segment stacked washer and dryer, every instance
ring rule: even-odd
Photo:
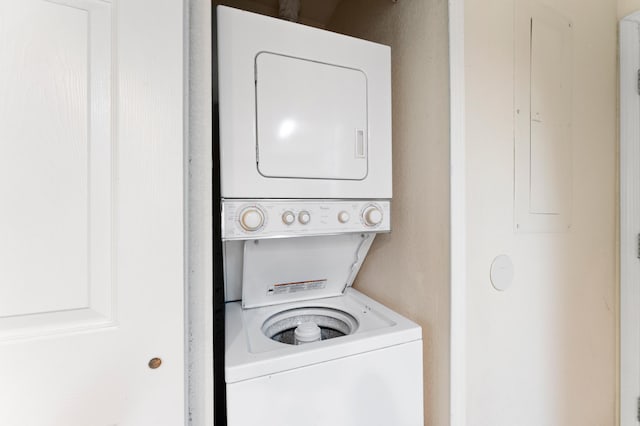
[[[225,377],[229,426],[335,426],[390,425],[417,426],[423,424],[421,327],[351,287],[377,233],[390,232],[390,204],[392,196],[390,50],[387,46],[221,6],[217,8],[220,182],[225,299]],[[388,282],[391,292],[396,283]]]

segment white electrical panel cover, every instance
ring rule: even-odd
[[[552,8],[528,1],[518,2],[516,18],[515,71],[515,181],[514,201],[516,230],[523,232],[556,232],[565,231],[570,227],[572,170],[571,93],[572,78],[571,73],[572,44],[571,39],[571,23]]]
[[[352,198],[387,199],[392,197],[391,158],[391,104],[390,49],[386,46],[306,26],[221,6],[217,7],[217,34],[221,194],[222,198]]]

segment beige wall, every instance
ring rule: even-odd
[[[447,0],[404,0],[394,3],[388,0],[343,0],[339,5],[327,29],[390,45],[392,50],[393,100],[393,175],[392,234],[378,236],[356,283],[358,289],[422,325],[424,342],[424,377],[425,425],[448,426],[449,390],[449,135]]]
[[[514,154],[513,93],[514,4],[522,0],[467,0],[465,12],[466,120],[468,261],[467,356],[467,417],[469,426],[613,426],[615,422],[616,366],[616,98],[616,3],[608,0],[544,0],[573,22],[572,183],[572,229],[565,233],[513,233]],[[515,266],[514,286],[504,292],[494,291],[489,280],[489,270],[493,257],[503,253],[510,255]]]
[[[279,11],[277,6],[278,2],[267,2],[251,0],[212,0],[212,6],[222,5],[264,15],[274,17],[278,17]],[[312,18],[309,18],[305,15],[309,6],[314,6],[317,8],[329,8],[334,7],[334,3],[339,0],[319,0],[327,3],[323,5],[317,2],[310,4],[303,4],[300,11],[299,22],[303,24],[320,28],[325,28],[325,23]]]
[[[640,0],[617,0],[618,14],[618,19],[620,19],[631,13],[635,12],[640,11]]]

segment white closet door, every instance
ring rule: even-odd
[[[0,426],[151,426],[184,424],[183,205],[183,2],[162,0],[151,3],[136,0],[90,0],[3,0],[0,4]]]

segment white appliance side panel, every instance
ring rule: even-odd
[[[392,197],[391,102],[391,76],[390,47],[310,27],[226,7],[220,5],[217,9],[218,29],[218,72],[221,170],[221,196],[225,198],[354,198],[387,199]],[[256,166],[256,138],[255,57],[261,52],[269,52],[362,70],[367,76],[367,96],[368,134],[366,134],[367,174],[364,180],[352,180],[268,178],[260,174]]]
[[[256,86],[258,165],[259,172],[266,177],[275,177],[361,180],[367,176],[366,141],[367,125],[367,83],[365,74],[358,70],[265,52],[256,55]]]
[[[253,425],[270,426],[341,426],[386,425],[423,426],[422,349],[422,340],[412,342],[288,371],[227,385],[227,413],[229,426]]]
[[[224,241],[223,246],[224,284],[225,302],[241,300],[242,296],[242,274],[244,259],[244,247],[245,241]]]

